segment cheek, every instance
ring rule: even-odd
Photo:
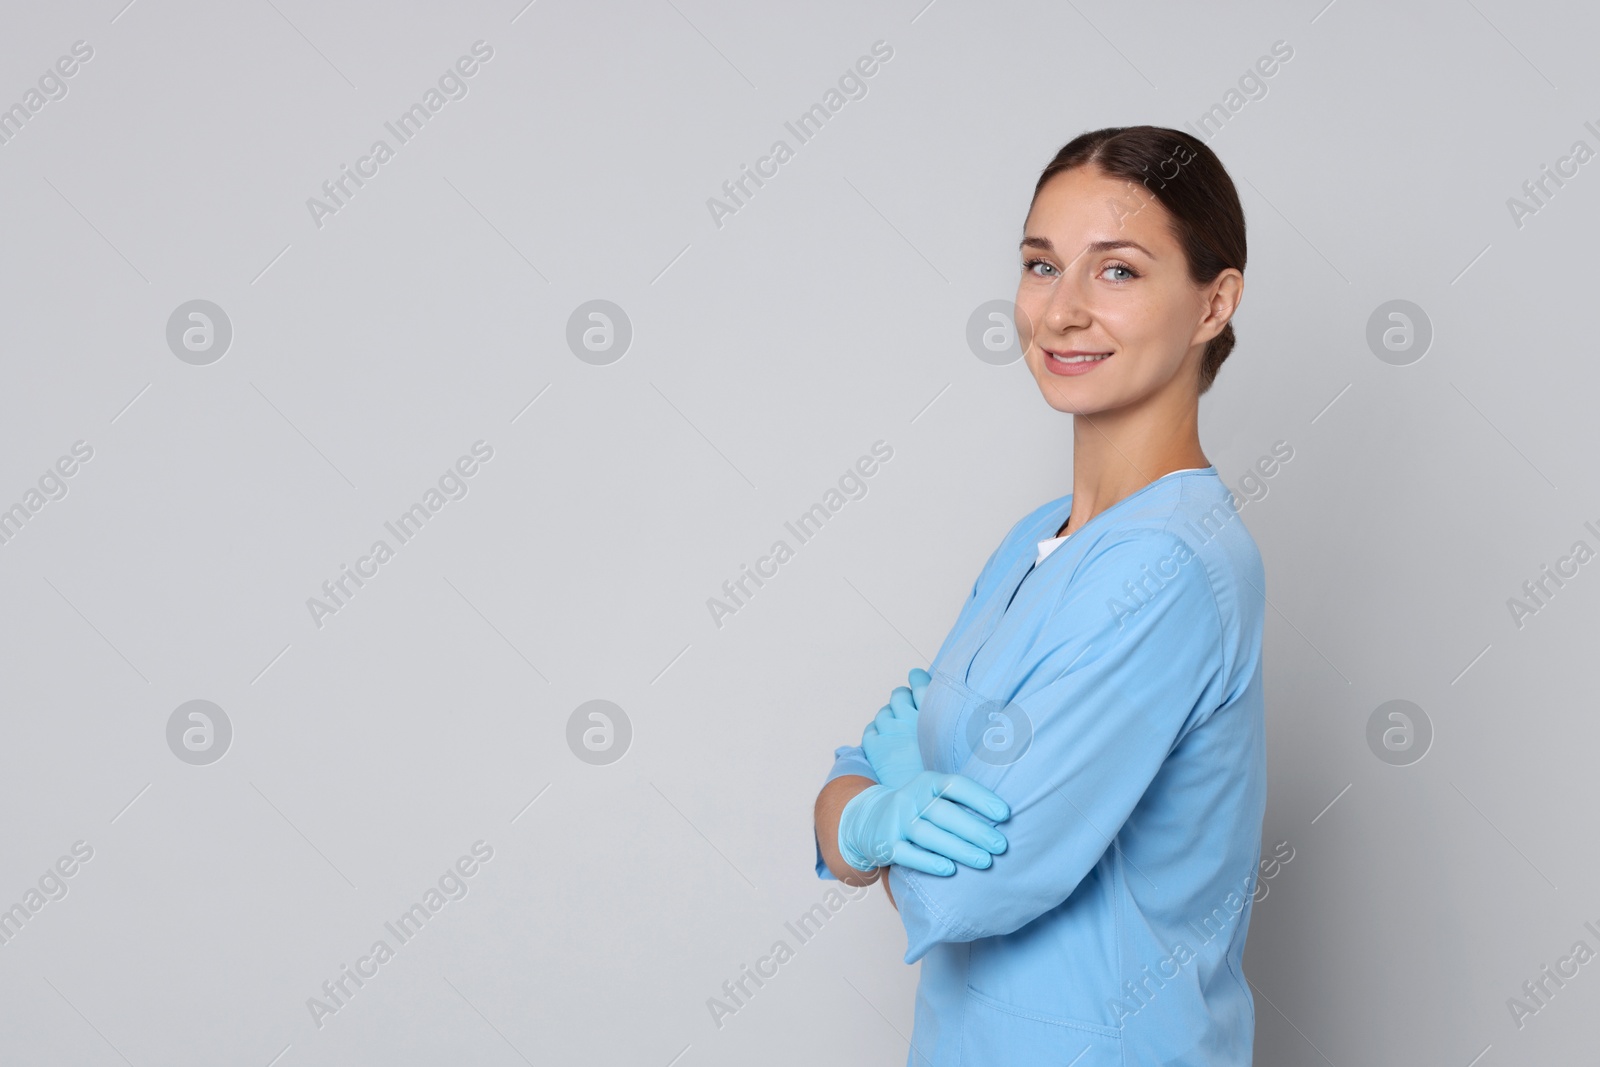
[[[1141,355],[1141,361],[1156,366],[1176,365],[1182,360],[1187,349],[1186,342],[1193,330],[1194,322],[1190,309],[1180,295],[1159,293],[1153,290],[1140,294],[1140,299],[1124,301],[1104,310],[1102,320],[1117,342]]]
[[[1152,313],[1156,311],[1144,301],[1125,300],[1109,302],[1098,309],[1096,316],[1101,329],[1121,353],[1135,356],[1140,363],[1145,362],[1156,348],[1162,332],[1159,322],[1152,321]]]
[[[1025,315],[1031,321],[1036,321],[1038,316],[1043,312],[1048,300],[1048,292],[1036,284],[1031,285],[1025,280],[1019,283],[1014,300],[1019,317]],[[1027,329],[1022,322],[1018,322],[1019,328]]]
[[[1020,347],[1025,351],[1032,347],[1036,331],[1036,325],[1046,312],[1048,305],[1048,294],[1037,287],[1022,283],[1014,299],[1015,311],[1015,326]]]

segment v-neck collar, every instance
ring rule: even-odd
[[[1071,532],[1068,536],[1075,536],[1084,529],[1088,528],[1101,518],[1154,487],[1176,476],[1185,474],[1216,475],[1216,469],[1213,464],[1203,468],[1186,468],[1170,472],[1146,484],[1100,512],[1077,530]],[[1051,513],[1057,520],[1051,525],[1047,525],[1046,529],[1059,530],[1070,517],[1071,504],[1075,494],[1067,494]]]
[[[1036,564],[1036,545],[1040,531],[1057,530],[1070,514],[1072,493],[1060,499],[1019,541],[1013,552],[1005,577],[999,581],[978,614],[964,627],[957,641],[936,660],[947,673],[964,684],[968,682],[971,669],[990,638],[998,630],[1024,579],[1037,567],[1049,567],[1055,558],[1075,553],[1064,544],[1043,561]],[[1215,465],[1204,468],[1174,471],[1152,481],[1106,509],[1072,534],[1072,541],[1083,540],[1077,535],[1098,525],[1106,516],[1117,517],[1118,509],[1172,478],[1188,475],[1216,475]],[[1002,602],[1001,592],[1007,594]]]
[[[1067,552],[1064,544],[1053,551],[1043,560],[1037,560],[1037,544],[1040,539],[1031,531],[1030,536],[1022,542],[1023,550],[1013,562],[1007,578],[1011,591],[999,615],[1003,616],[1013,602],[1022,583],[1037,568],[1047,566],[1051,559],[1062,556]],[[1173,478],[1185,475],[1216,475],[1214,464],[1203,468],[1188,468],[1170,472],[1146,484],[1100,512],[1068,536],[1080,539],[1083,531],[1093,528],[1106,517],[1147,492]],[[1073,494],[1067,494],[1049,514],[1052,522],[1044,526],[1044,530],[1058,530],[1069,519]],[[998,623],[998,617],[988,619],[990,632]]]

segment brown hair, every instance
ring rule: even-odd
[[[1060,149],[1038,179],[1033,199],[1054,175],[1082,166],[1092,166],[1109,177],[1142,184],[1147,192],[1170,213],[1173,235],[1185,252],[1190,279],[1197,285],[1209,284],[1227,267],[1244,271],[1247,254],[1245,220],[1235,186],[1217,156],[1201,141],[1184,131],[1146,125],[1106,128],[1081,134]],[[1200,365],[1199,392],[1205,394],[1237,340],[1231,320],[1207,345]]]

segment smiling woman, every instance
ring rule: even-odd
[[[1257,548],[1198,438],[1198,404],[1235,344],[1230,320],[1242,297],[1246,232],[1235,188],[1214,154],[1187,132],[1144,126],[1087,132],[1064,146],[1041,175],[1023,227],[1016,315],[1027,367],[1048,405],[1072,417],[1072,492],[1037,507],[1012,526],[981,572],[933,663],[868,724],[860,746],[841,747],[815,807],[818,874],[858,885],[885,877],[907,936],[904,963],[921,963],[909,1064],[939,1067],[1057,1063],[1086,1067],[1244,1067],[1251,1062],[1255,1011],[1241,965],[1257,874],[1266,792],[1262,640],[1266,580]],[[1139,965],[1171,959],[1179,943],[1186,949],[1163,976]],[[1128,1011],[1122,997],[1161,988]]]

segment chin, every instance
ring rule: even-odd
[[[1085,410],[1092,415],[1094,409],[1094,397],[1098,390],[1074,379],[1055,375],[1043,368],[1035,367],[1030,363],[1029,367],[1033,374],[1036,387],[1045,401],[1053,408],[1064,413],[1074,413]]]
[[[1060,385],[1054,379],[1047,384],[1039,382],[1041,397],[1054,409],[1065,414],[1095,414],[1104,406],[1096,401],[1094,391],[1077,387]]]

